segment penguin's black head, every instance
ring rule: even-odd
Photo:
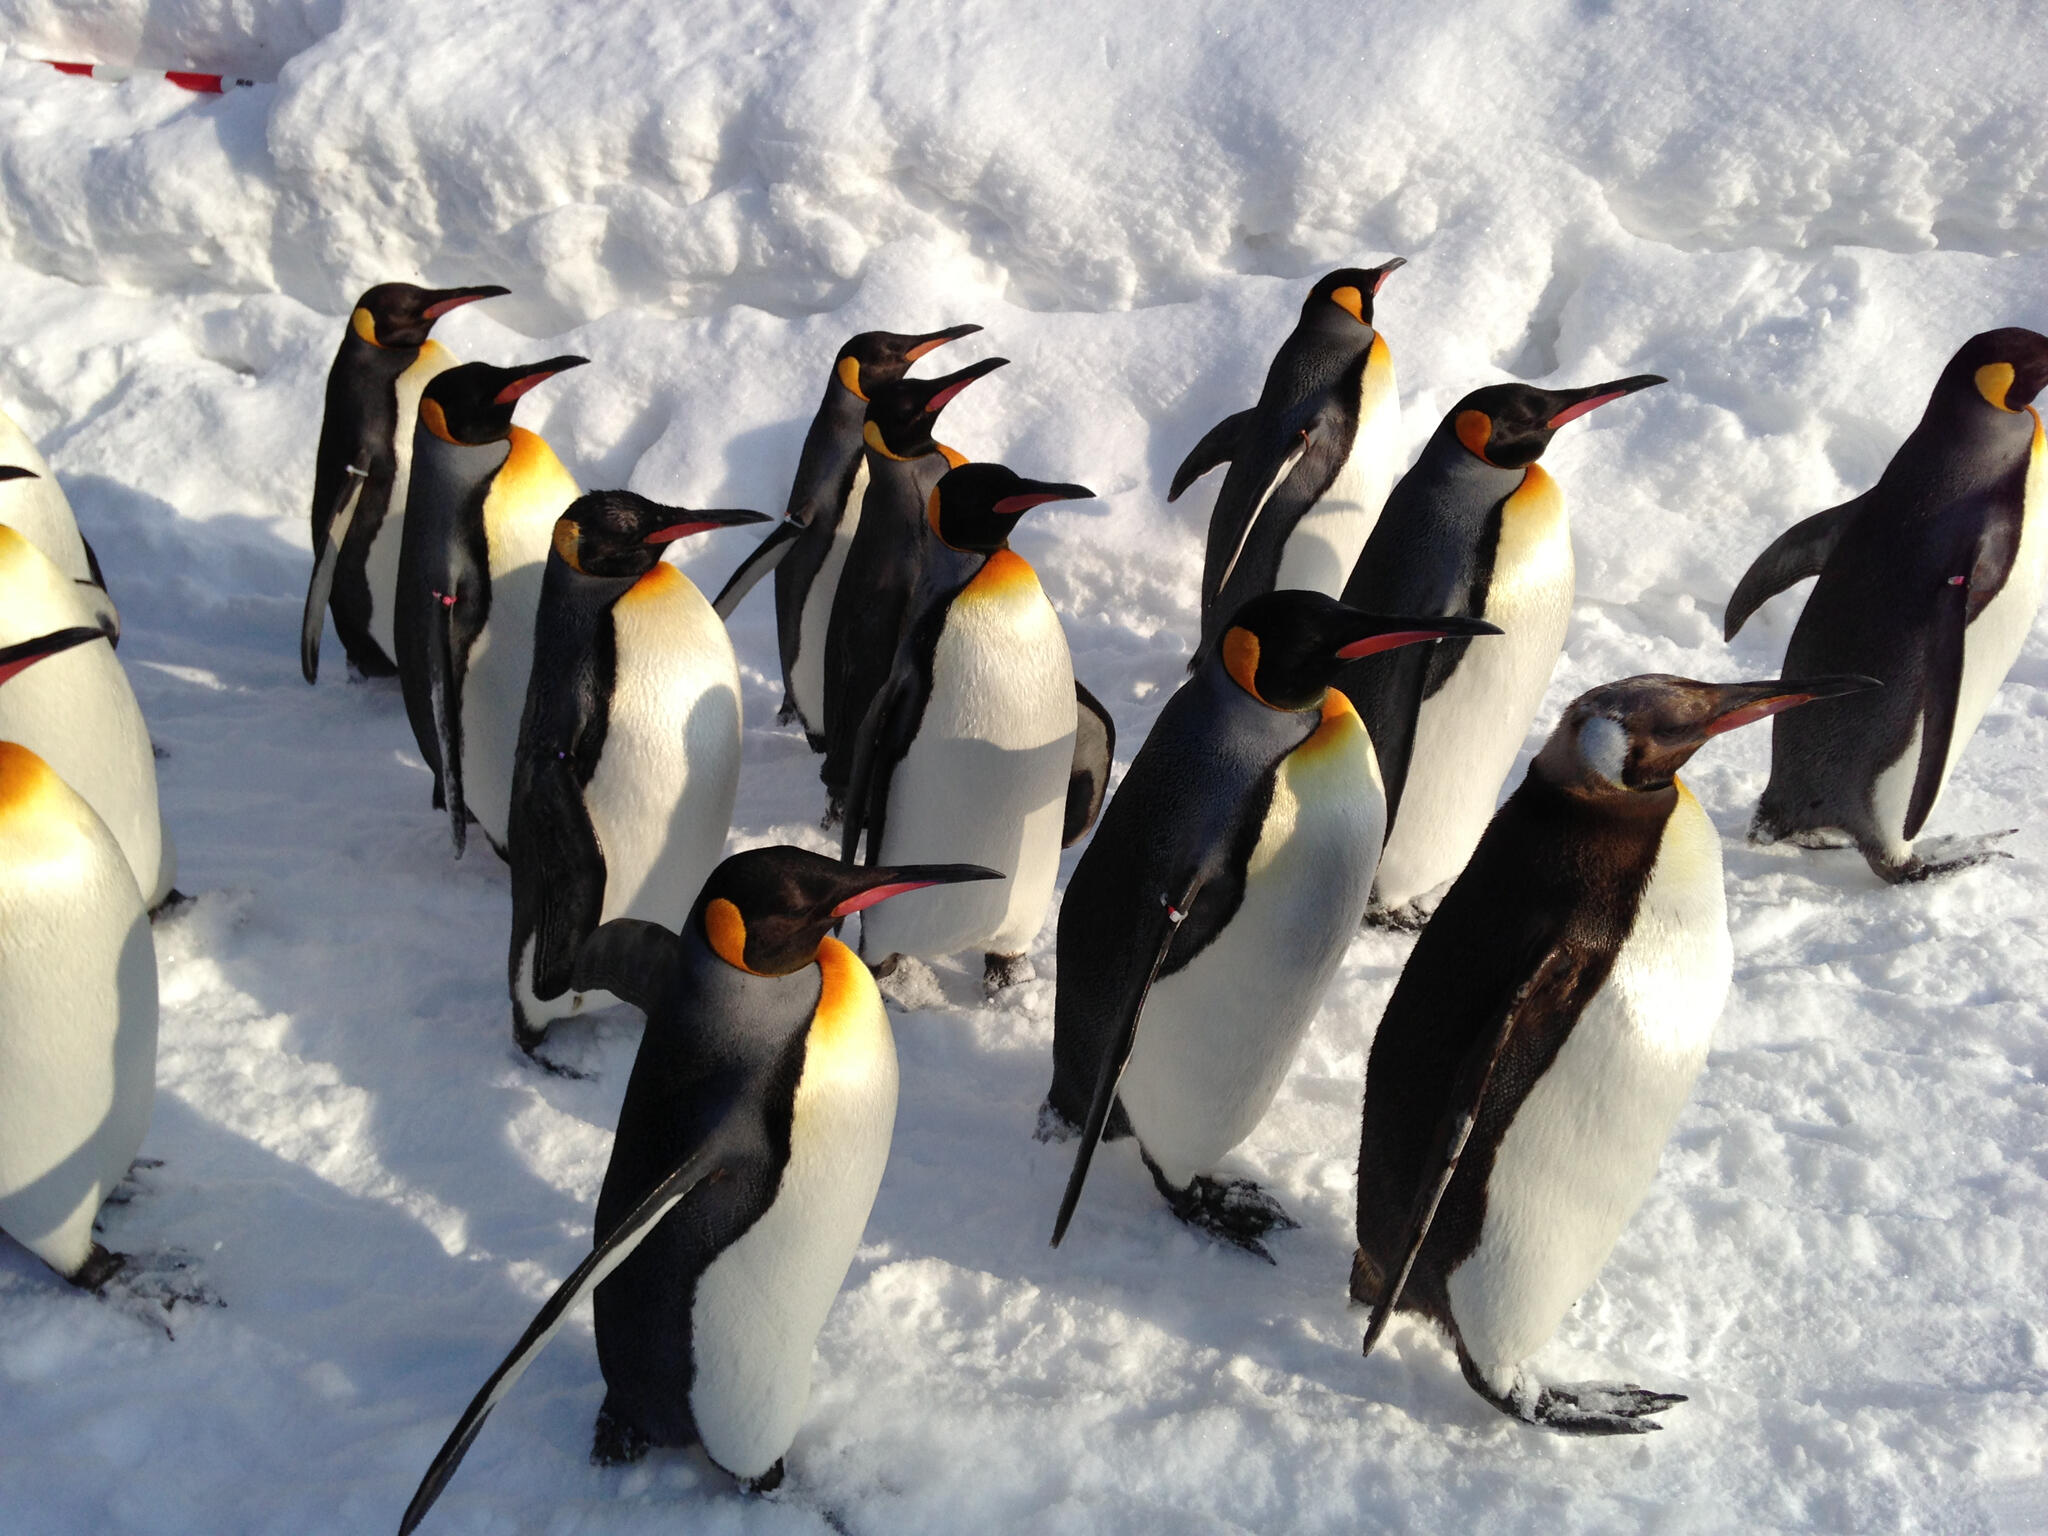
[[[1396,257],[1377,267],[1368,269],[1345,268],[1330,272],[1316,283],[1305,300],[1301,312],[1301,322],[1304,326],[1343,334],[1353,332],[1360,327],[1371,328],[1373,321],[1373,302],[1379,288],[1393,271],[1406,264],[1405,259]]]
[[[590,492],[577,499],[557,521],[553,533],[553,550],[575,571],[589,576],[638,579],[659,562],[668,543],[695,533],[770,520],[761,512],[739,509],[696,510],[659,504],[629,490]]]
[[[939,414],[967,385],[1007,364],[1007,358],[987,358],[959,371],[934,379],[900,378],[890,383],[877,385],[870,395],[863,434],[867,446],[898,460],[926,456],[938,450],[932,435]]]
[[[503,286],[487,285],[446,289],[426,289],[404,283],[384,283],[366,290],[359,298],[351,319],[351,329],[361,340],[379,348],[414,349],[425,343],[436,320],[451,310],[475,301],[509,293]]]
[[[44,634],[0,649],[0,686],[40,661],[67,650],[93,641],[110,638],[106,629],[90,626],[76,626]]]
[[[845,916],[903,893],[933,885],[1002,878],[998,872],[975,865],[945,864],[860,868],[785,844],[745,851],[725,859],[707,879],[691,917],[716,955],[738,969],[762,976],[785,976],[811,963],[833,926]]]
[[[1468,451],[1487,463],[1508,469],[1525,467],[1541,456],[1556,430],[1571,421],[1621,397],[1667,381],[1662,376],[1638,375],[1577,390],[1551,391],[1520,383],[1487,386],[1466,396],[1449,412],[1444,425]]]
[[[1569,705],[1531,770],[1566,791],[1596,798],[1669,791],[1676,773],[1707,739],[1802,704],[1881,687],[1877,679],[1853,675],[1716,684],[1657,673],[1628,678],[1591,689]]]
[[[862,400],[869,400],[876,387],[900,380],[914,362],[946,343],[980,331],[979,325],[967,324],[917,336],[879,331],[855,335],[840,350],[833,369],[837,383]]]
[[[954,549],[991,554],[1005,547],[1010,534],[1026,510],[1054,500],[1092,499],[1095,493],[1079,485],[1026,480],[998,463],[972,463],[950,469],[935,485],[927,506],[929,524],[941,540]]]
[[[419,409],[421,421],[434,436],[448,443],[474,445],[504,440],[510,433],[514,405],[523,394],[555,375],[589,362],[579,356],[563,356],[511,369],[479,363],[464,364],[444,371],[430,380],[423,392]]]
[[[2008,327],[1981,333],[1969,339],[1945,368],[1936,394],[1953,393],[1958,399],[1978,398],[2002,412],[2017,413],[2031,404],[2048,381],[2048,337],[2024,328]]]
[[[1399,618],[1365,613],[1318,592],[1284,589],[1251,598],[1234,613],[1218,647],[1221,664],[1240,688],[1271,708],[1296,711],[1318,706],[1344,662],[1408,644],[1447,637],[1497,635],[1502,631],[1485,621],[1451,617]]]

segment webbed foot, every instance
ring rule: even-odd
[[[645,1456],[652,1442],[637,1426],[614,1415],[607,1402],[599,1411],[594,1424],[590,1463],[597,1466],[617,1466],[635,1463]]]
[[[984,954],[984,972],[983,983],[985,996],[992,999],[1001,991],[1021,981],[1032,979],[1035,973],[1030,965],[1026,954],[1002,955],[990,952]]]
[[[1272,1263],[1276,1262],[1261,1240],[1274,1229],[1295,1229],[1299,1226],[1272,1197],[1251,1180],[1221,1180],[1198,1174],[1185,1189],[1175,1189],[1148,1155],[1145,1160],[1156,1186],[1182,1222]]]
[[[1419,902],[1411,901],[1396,907],[1370,906],[1366,912],[1361,926],[1368,929],[1377,929],[1401,932],[1418,932],[1427,925],[1432,912],[1423,908]]]
[[[1041,1143],[1065,1142],[1071,1140],[1082,1128],[1057,1109],[1049,1099],[1041,1104],[1033,1134],[1035,1140]]]
[[[756,1495],[771,1493],[782,1485],[785,1474],[784,1458],[778,1458],[771,1468],[757,1478],[737,1478],[742,1491]]]
[[[2012,854],[1991,845],[2015,833],[2017,828],[1973,836],[1950,836],[1922,839],[1904,862],[1894,862],[1866,851],[1866,859],[1874,873],[1890,884],[1918,883],[1939,878],[2000,859],[2010,859]]]
[[[1656,1392],[1628,1383],[1586,1382],[1555,1386],[1537,1385],[1518,1372],[1513,1386],[1504,1394],[1495,1390],[1461,1346],[1458,1355],[1465,1379],[1478,1394],[1513,1419],[1564,1434],[1599,1436],[1647,1434],[1664,1428],[1650,1417],[1688,1400],[1683,1394]]]

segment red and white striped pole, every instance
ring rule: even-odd
[[[117,82],[133,78],[159,78],[186,90],[201,93],[221,93],[230,88],[252,86],[258,82],[249,79],[208,73],[44,60],[61,73],[108,82]]]

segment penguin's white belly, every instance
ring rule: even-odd
[[[935,650],[931,692],[916,737],[892,776],[878,863],[969,862],[1002,871],[1006,879],[941,887],[900,896],[864,914],[863,949],[873,959],[892,952],[935,957],[974,947],[1002,955],[1023,953],[1040,930],[1056,879],[1076,726],[1076,707],[1071,658],[1057,617],[1023,560],[1004,551],[955,600]]]
[[[153,1103],[157,1024],[157,976],[149,924],[129,866],[104,823],[56,774],[19,746],[0,744],[0,1227],[61,1273],[73,1273],[91,1255],[93,1217],[138,1153]]]
[[[798,646],[789,678],[792,697],[807,732],[822,734],[826,635],[834,599],[859,520],[869,477],[864,453],[855,471],[851,491],[825,557],[806,592],[800,616]]]
[[[1373,355],[1361,376],[1358,422],[1349,454],[1322,497],[1298,520],[1282,547],[1274,590],[1312,590],[1339,597],[1387,499],[1400,463],[1398,396],[1383,342],[1375,341]]]
[[[1569,533],[1554,486],[1545,475],[1539,504],[1506,514],[1483,618],[1501,627],[1502,636],[1474,639],[1442,689],[1422,702],[1398,812],[1377,873],[1377,902],[1396,908],[1452,879],[1463,869],[1496,810],[1501,789],[1536,714],[1565,641],[1576,571]]]
[[[500,569],[494,548],[491,576],[491,604],[486,625],[470,650],[461,696],[463,791],[466,804],[491,842],[501,850],[505,845],[511,781],[519,725],[531,671],[534,623],[545,562],[538,560]]]
[[[72,509],[60,486],[35,444],[4,411],[0,411],[0,465],[28,469],[37,478],[0,481],[0,522],[14,528],[57,566],[68,580],[90,582],[90,567]]]
[[[1118,1095],[1145,1150],[1172,1184],[1183,1188],[1252,1132],[1278,1091],[1357,926],[1371,882],[1383,827],[1384,797],[1368,734],[1346,704],[1345,719],[1326,741],[1313,738],[1281,764],[1265,822],[1248,864],[1242,904],[1226,925],[1188,965],[1154,983]]]
[[[371,600],[369,628],[372,638],[389,659],[397,656],[394,613],[405,506],[408,498],[413,442],[420,398],[428,381],[457,363],[453,354],[429,338],[414,361],[395,381],[395,473],[385,516],[365,556],[365,576]]]
[[[1718,838],[1698,804],[1682,786],[1634,924],[1605,983],[1584,1010],[1553,1061],[1524,1098],[1495,1151],[1479,1241],[1448,1279],[1448,1295],[1460,1338],[1498,1391],[1511,1386],[1515,1367],[1541,1347],[1598,1272],[1652,1180],[1665,1144],[1702,1065],[1733,974]]]
[[[689,1402],[705,1451],[714,1461],[739,1477],[758,1477],[768,1471],[793,1441],[807,1403],[815,1343],[853,1258],[881,1181],[892,1135],[898,1084],[896,1054],[879,995],[860,962],[834,940],[819,955],[827,977],[795,1099],[790,1157],[769,1210],[706,1268],[696,1284],[691,1316],[693,1365]]]

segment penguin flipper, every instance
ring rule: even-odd
[[[1903,824],[1903,836],[1909,842],[1918,836],[1943,786],[1953,738],[1964,667],[1965,631],[1969,616],[1970,582],[1960,575],[1942,584],[1929,627],[1929,651],[1923,684],[1924,698],[1919,761]]]
[[[599,927],[608,870],[603,850],[569,759],[550,757],[533,775],[521,812],[521,831],[525,839],[514,874],[530,881],[535,915],[532,986],[536,998],[553,999],[569,989],[582,941]]]
[[[460,858],[465,850],[468,813],[464,796],[462,772],[462,729],[460,705],[466,647],[458,647],[455,634],[457,598],[452,594],[432,594],[433,607],[427,651],[429,701],[440,759],[440,787],[450,820],[455,857]]]
[[[1859,498],[1810,516],[1783,533],[1754,560],[1731,594],[1724,622],[1724,641],[1732,640],[1758,607],[1796,582],[1819,574],[1843,533],[1859,511],[1864,498]]]
[[[743,599],[761,579],[773,571],[790,551],[796,538],[803,530],[801,524],[785,519],[769,532],[741,563],[714,599],[712,605],[721,620],[728,620]]]
[[[579,945],[569,985],[580,991],[607,990],[651,1016],[661,1012],[678,983],[683,965],[682,942],[678,935],[656,923],[620,917],[595,928]]]
[[[574,1307],[633,1253],[659,1222],[703,1184],[722,1175],[727,1149],[715,1133],[654,1187],[591,1252],[554,1291],[515,1346],[475,1396],[430,1465],[402,1519],[399,1536],[410,1536],[445,1489],[487,1418],[561,1326]]]
[[[321,642],[328,604],[344,540],[350,527],[366,474],[351,467],[343,479],[344,497],[342,504],[328,522],[328,533],[315,561],[302,615],[301,648],[302,675],[309,684],[316,683]],[[89,564],[97,581],[99,576],[98,567],[88,548]],[[97,582],[104,591],[104,581]]]
[[[1076,679],[1075,686],[1077,705],[1077,726],[1073,759],[1066,799],[1061,846],[1072,847],[1096,824],[1106,798],[1116,738],[1114,723],[1105,706]]]
[[[864,830],[867,838],[866,863],[871,866],[879,862],[893,772],[910,743],[902,738],[902,720],[920,720],[923,708],[918,670],[899,655],[897,666],[869,706],[856,739],[846,804],[841,861],[853,864]]]
[[[1228,416],[1211,428],[1188,454],[1174,474],[1167,497],[1169,503],[1175,501],[1193,482],[1213,469],[1235,458],[1243,434],[1255,413],[1254,409],[1247,409]]]

